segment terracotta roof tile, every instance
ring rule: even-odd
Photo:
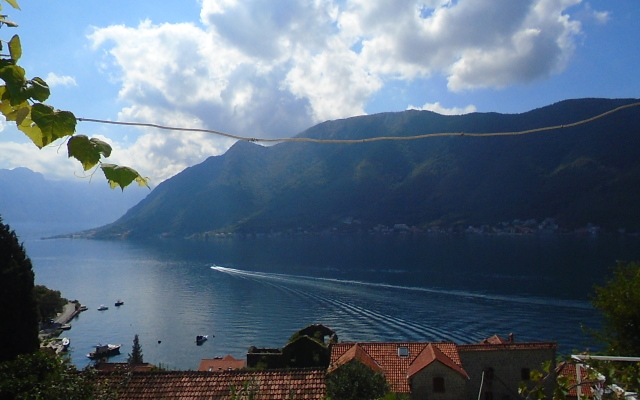
[[[353,360],[357,360],[367,366],[371,369],[377,372],[383,372],[382,368],[360,345],[356,343],[348,350],[344,353],[334,362],[329,366],[327,373],[331,373],[339,367]]]
[[[557,342],[508,342],[500,344],[485,343],[475,344],[467,344],[457,345],[458,351],[462,352],[469,351],[484,351],[507,350],[529,350],[552,349],[557,349]]]
[[[98,363],[95,367],[95,369],[101,372],[127,372],[131,371],[140,372],[148,372],[153,369],[153,365],[146,363],[141,364],[133,365],[126,363],[113,363],[104,362]]]
[[[488,338],[481,341],[480,344],[505,344],[510,342],[510,341],[501,337],[496,334]]]
[[[574,363],[561,362],[556,368],[556,372],[560,375],[566,376],[568,378],[569,384],[570,389],[567,395],[569,396],[576,397],[577,395],[577,390],[576,386],[577,382],[576,367]],[[586,384],[583,384],[581,390],[583,395],[589,396],[593,395],[592,385]],[[581,370],[581,380],[583,383],[588,380],[588,372],[584,366]]]
[[[370,342],[366,343],[357,343],[367,354],[380,365],[384,373],[388,383],[392,386],[392,391],[398,393],[410,393],[407,377],[407,372],[409,367],[418,356],[430,343],[428,342],[398,342],[394,343],[384,342]],[[432,344],[454,363],[461,367],[460,358],[455,344],[450,342],[441,342]],[[354,346],[356,343],[336,343],[331,346],[331,365],[337,362],[340,357]],[[406,356],[399,355],[398,348],[406,348],[407,354]]]
[[[416,358],[409,367],[407,371],[407,377],[409,378],[430,364],[437,361],[457,372],[466,378],[469,378],[468,375],[460,365],[455,363],[453,360],[446,355],[436,346],[432,343],[429,343],[424,349]]]
[[[223,371],[241,369],[246,367],[246,360],[242,359],[236,359],[230,355],[228,355],[223,358],[206,359],[202,359],[199,366],[198,371],[220,372]]]
[[[277,400],[289,398],[304,399],[322,399],[325,395],[325,371],[317,369],[300,369],[296,370],[279,370],[257,371],[240,370],[215,373],[196,371],[177,371],[122,374],[103,374],[99,377],[104,382],[108,382],[118,389],[118,398],[124,400],[162,399],[171,400],[231,399],[233,389],[238,393],[254,392],[256,400]]]

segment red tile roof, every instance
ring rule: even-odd
[[[571,388],[566,396],[577,397],[577,386],[576,388],[577,380],[576,368],[575,364],[566,362],[561,362],[556,368],[556,372],[560,375],[566,376],[569,381],[569,387]],[[591,387],[597,383],[592,381],[591,384],[584,384],[589,378],[588,375],[587,367],[583,366],[581,369],[581,381],[583,385],[581,385],[582,396],[591,396],[594,394]]]
[[[127,372],[131,371],[138,372],[147,372],[151,371],[154,367],[153,365],[147,363],[132,365],[128,363],[116,363],[103,362],[96,364],[95,369],[101,372]]]
[[[353,360],[357,360],[365,365],[374,371],[379,372],[383,372],[382,367],[367,353],[363,349],[360,345],[356,343],[348,350],[344,353],[334,362],[329,366],[327,373],[331,373],[339,367]]]
[[[510,342],[509,340],[502,338],[496,334],[480,342],[480,344],[505,344]]]
[[[220,372],[223,371],[241,369],[246,367],[246,360],[242,359],[236,359],[230,355],[228,355],[223,358],[219,357],[212,359],[202,359],[199,366],[198,371]]]
[[[466,378],[469,378],[468,375],[461,366],[455,363],[452,359],[447,356],[436,346],[432,343],[429,343],[413,362],[407,371],[407,377],[409,378],[427,366],[437,361],[457,372]]]
[[[136,400],[153,399],[178,400],[230,399],[234,387],[237,394],[253,392],[256,400],[278,400],[290,398],[301,399],[324,399],[326,390],[325,371],[320,369],[299,369],[297,370],[272,370],[258,371],[240,370],[215,373],[196,371],[174,371],[121,374],[103,374],[99,377],[102,381],[112,385],[118,392],[118,399],[125,400]]]
[[[462,352],[469,351],[484,351],[507,350],[530,350],[553,349],[557,348],[557,342],[507,342],[502,344],[481,343],[479,344],[467,344],[457,345],[458,351]]]
[[[399,393],[410,393],[407,377],[408,368],[430,343],[429,342],[399,342],[395,343],[383,342],[357,343],[357,345],[381,366],[387,381],[392,387],[392,392]],[[451,342],[443,342],[439,343],[431,343],[436,348],[454,364],[461,367],[461,361],[455,344]],[[353,347],[356,343],[336,343],[331,346],[331,365],[337,362],[340,357]],[[397,350],[402,347],[408,349],[408,356],[401,356]]]

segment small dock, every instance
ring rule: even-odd
[[[81,312],[79,309],[79,303],[75,302],[69,302],[64,306],[63,311],[54,318],[53,323],[48,326],[44,329],[40,330],[39,335],[41,340],[48,339],[59,336],[62,332],[61,326],[67,324]],[[76,304],[78,305],[78,309],[76,309]]]

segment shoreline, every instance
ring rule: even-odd
[[[61,334],[63,330],[60,326],[67,324],[77,316],[81,312],[80,307],[80,303],[76,300],[68,302],[64,307],[63,311],[56,316],[53,320],[53,323],[47,326],[47,328],[39,330],[39,336],[42,341],[57,337]]]

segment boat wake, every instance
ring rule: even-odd
[[[347,332],[340,339],[355,341],[405,340],[410,341],[453,341],[459,343],[475,343],[497,333],[504,335],[515,330],[522,340],[554,340],[569,350],[581,344],[581,324],[593,320],[592,308],[585,302],[518,296],[494,295],[461,291],[405,286],[350,280],[264,272],[250,271],[213,265],[212,270],[232,277],[249,281],[242,287],[251,287],[251,293],[272,289],[276,292],[259,292],[262,302],[274,302],[271,308],[278,308],[280,318],[290,319],[302,316],[315,323],[323,323],[341,332]]]
[[[473,292],[419,287],[406,286],[351,280],[344,280],[333,278],[326,278],[284,274],[249,271],[214,265],[210,269],[240,277],[252,278],[259,279],[284,282],[313,284],[323,282],[337,284],[389,289],[407,292],[418,292],[448,296],[453,296],[474,299],[488,300],[512,303],[520,303],[534,305],[574,308],[589,310],[593,309],[588,302],[580,301],[534,297],[497,295]]]

